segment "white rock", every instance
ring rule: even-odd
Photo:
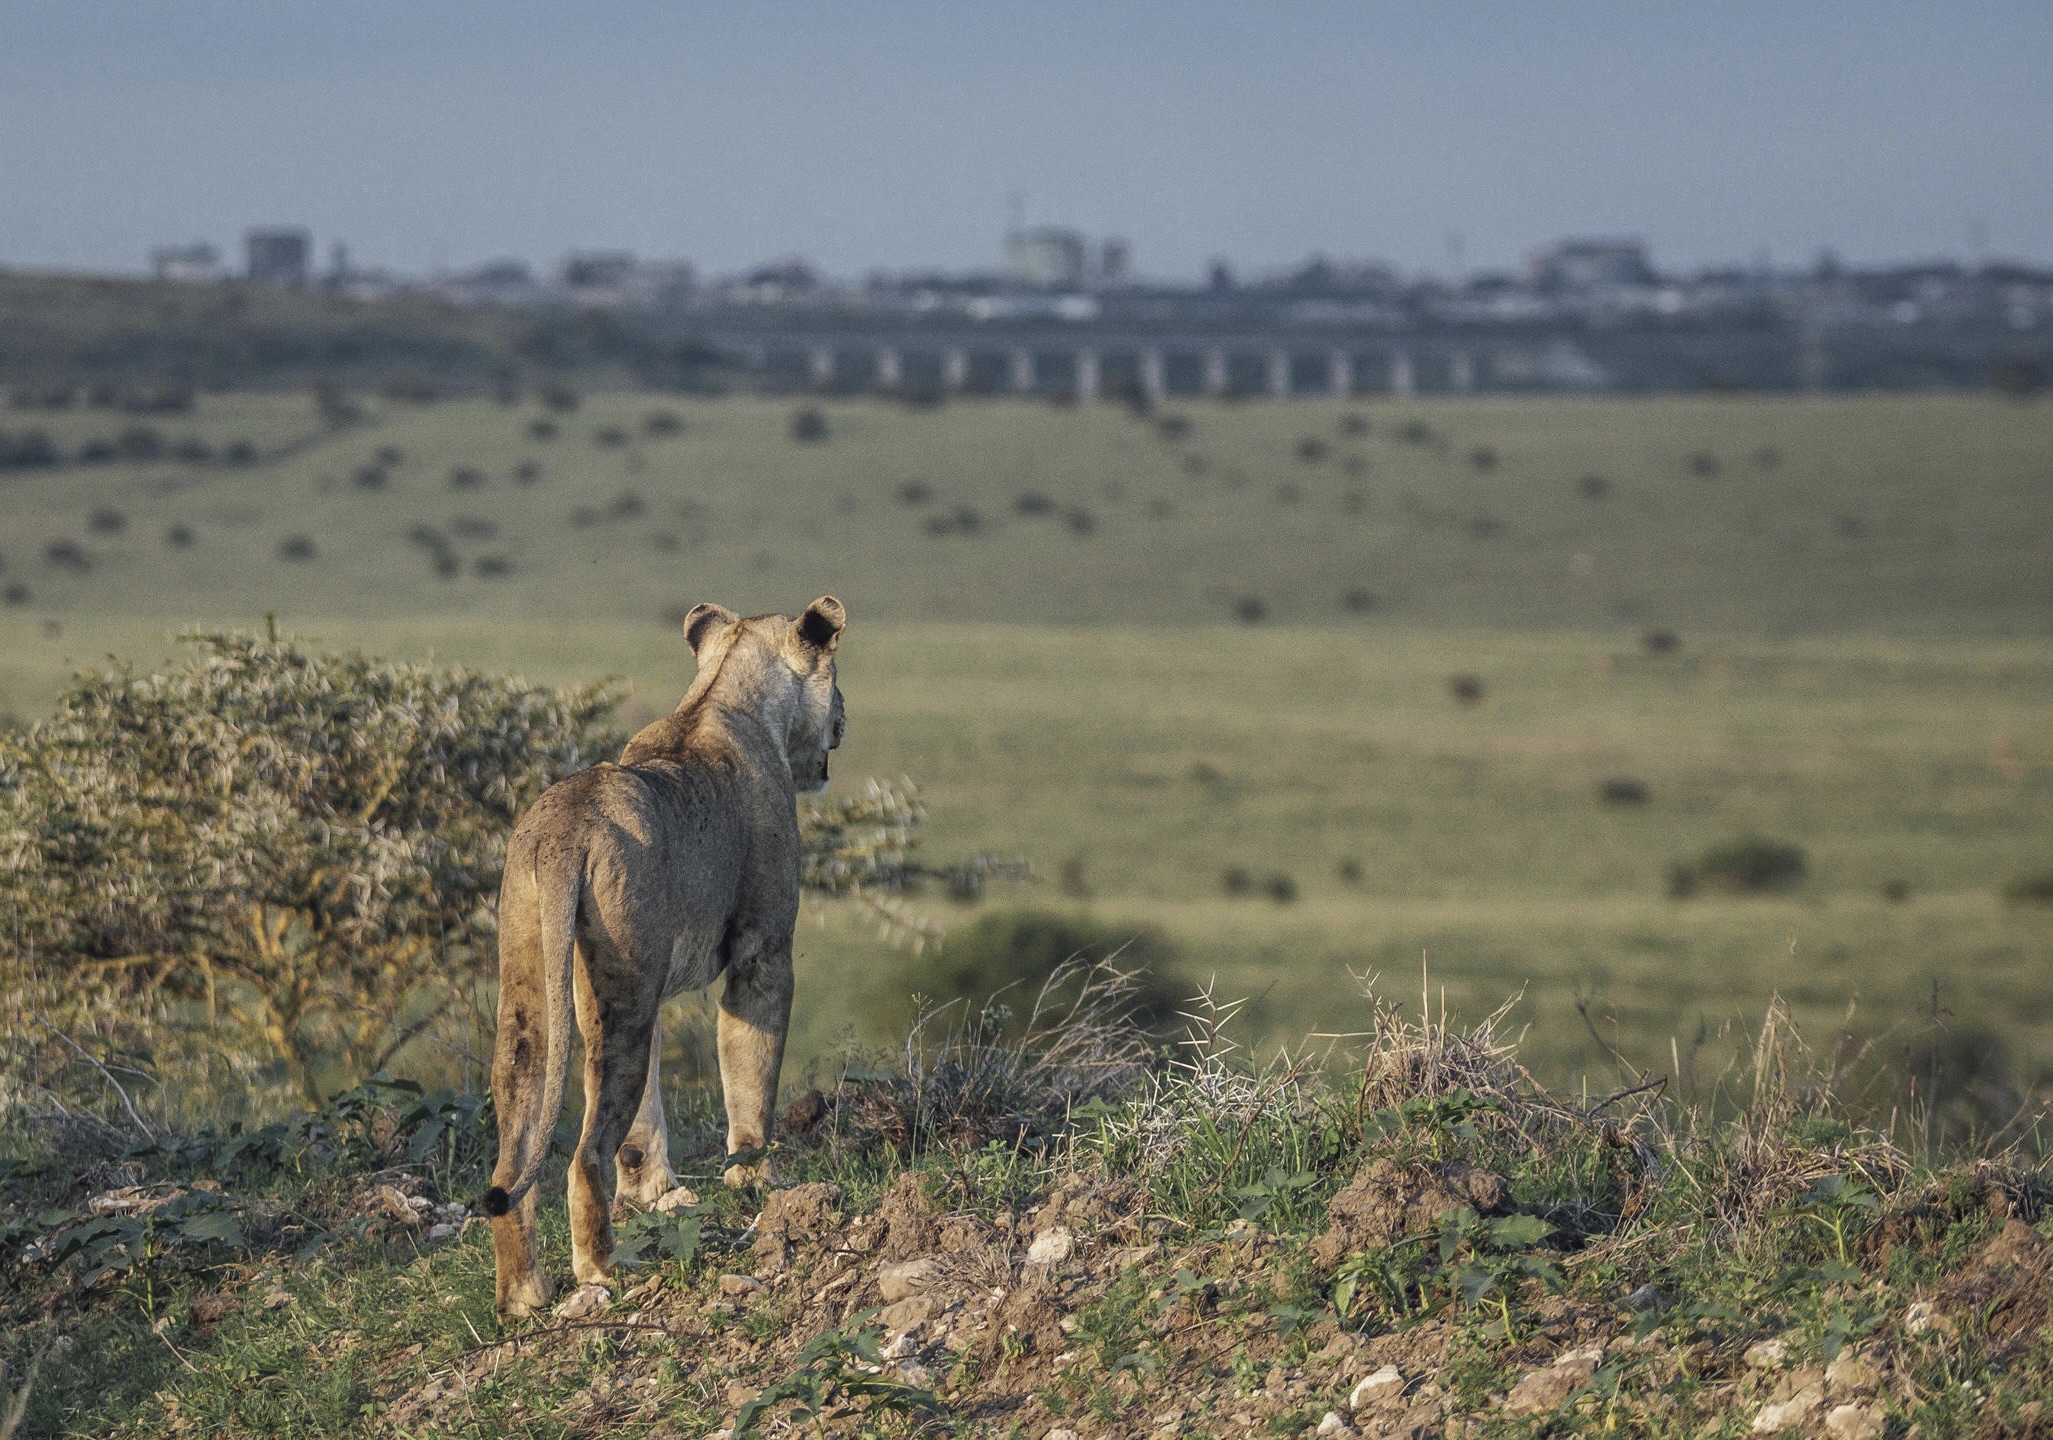
[[[551,1311],[556,1318],[571,1320],[586,1318],[602,1313],[610,1307],[612,1299],[611,1291],[606,1286],[595,1284],[583,1284]]]
[[[1356,1383],[1348,1398],[1348,1407],[1355,1410],[1398,1397],[1402,1394],[1405,1382],[1402,1373],[1393,1365],[1387,1365]]]
[[[1046,1432],[1043,1440],[1081,1440],[1081,1437],[1077,1431],[1064,1427],[1055,1427]]]
[[[1768,1404],[1756,1415],[1751,1428],[1755,1434],[1772,1434],[1801,1425],[1811,1414],[1823,1405],[1823,1393],[1815,1387],[1806,1387],[1787,1400]]]
[[[1826,1433],[1834,1440],[1877,1440],[1884,1434],[1884,1424],[1881,1416],[1873,1406],[1862,1404],[1841,1404],[1827,1412],[1824,1423]]]
[[[653,1208],[660,1212],[671,1212],[681,1208],[696,1206],[699,1202],[699,1195],[689,1187],[679,1186],[658,1197]]]
[[[937,1267],[935,1259],[929,1256],[881,1266],[878,1273],[878,1286],[886,1302],[895,1302],[923,1292],[932,1287]]]
[[[881,1357],[886,1360],[900,1360],[914,1354],[918,1348],[910,1333],[903,1333],[879,1351]]]
[[[1789,1348],[1785,1340],[1776,1338],[1758,1342],[1750,1346],[1743,1355],[1743,1363],[1750,1369],[1765,1370],[1778,1368],[1786,1362]]]
[[[929,1388],[934,1380],[934,1374],[929,1368],[916,1362],[906,1362],[897,1367],[898,1378],[908,1385],[923,1389]]]
[[[429,1242],[437,1242],[455,1239],[461,1232],[461,1223],[442,1222],[431,1226],[426,1237]]]
[[[1909,1306],[1905,1313],[1904,1326],[1907,1333],[1915,1335],[1925,1333],[1937,1328],[1938,1321],[1933,1305],[1928,1301],[1918,1301]]]
[[[1075,1248],[1075,1235],[1067,1228],[1059,1225],[1051,1227],[1036,1237],[1029,1247],[1026,1258],[1030,1263],[1051,1264],[1067,1259]]]
[[[1353,1433],[1352,1429],[1337,1411],[1328,1410],[1317,1425],[1316,1434],[1323,1436],[1345,1436]]]

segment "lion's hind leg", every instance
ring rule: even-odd
[[[648,1026],[632,1023],[623,1006],[607,1006],[620,1023],[585,1025],[586,1070],[585,1075],[586,1101],[583,1128],[570,1168],[568,1191],[574,1275],[582,1285],[607,1285],[610,1279],[613,1238],[609,1168],[625,1140],[644,1094],[653,1039]],[[580,1020],[585,1020],[585,1006],[580,1006]]]
[[[640,1208],[649,1208],[678,1185],[677,1178],[670,1162],[666,1119],[660,1087],[662,1032],[658,1017],[649,1048],[646,1078],[639,1109],[616,1156],[618,1197]]]

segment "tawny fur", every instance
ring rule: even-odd
[[[616,764],[598,765],[551,786],[518,823],[509,842],[499,901],[500,993],[492,1082],[500,1130],[500,1153],[483,1204],[493,1224],[499,1310],[523,1315],[548,1302],[553,1288],[538,1267],[535,1189],[564,1098],[573,1017],[585,1046],[584,1116],[568,1179],[574,1275],[581,1284],[608,1283],[612,1245],[610,1162],[623,1197],[646,1206],[675,1186],[659,1088],[658,1012],[664,997],[726,977],[716,1031],[731,1157],[768,1145],[792,995],[791,942],[799,900],[800,846],[794,798],[827,784],[827,753],[839,743],[843,724],[834,657],[846,615],[838,600],[821,596],[800,616],[739,617],[721,605],[696,606],[683,627],[700,671],[675,711],[634,735]],[[730,1186],[768,1178],[767,1162],[725,1169]]]

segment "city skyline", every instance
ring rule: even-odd
[[[629,3],[576,17],[460,2],[426,13],[378,0],[348,12],[214,0],[146,8],[89,0],[12,15],[0,56],[0,128],[25,142],[0,149],[0,266],[142,272],[152,248],[203,238],[232,253],[247,226],[299,223],[369,267],[430,274],[515,255],[542,270],[568,252],[614,247],[726,274],[794,253],[836,276],[907,270],[997,271],[1015,195],[1027,221],[1129,240],[1136,277],[1189,282],[1218,257],[1245,273],[1281,270],[1315,253],[1391,263],[1410,275],[1516,270],[1533,249],[1567,235],[1637,235],[1676,272],[1721,265],[1800,267],[1828,247],[1852,263],[2053,258],[2053,44],[2026,4],[1866,6],[1857,30],[1819,8],[1736,3],[1705,13],[1569,3],[1538,14],[1501,2],[1417,15],[1311,3],[1258,13],[1224,5],[1050,6],[1008,15],[931,5],[779,6],[743,15]]]

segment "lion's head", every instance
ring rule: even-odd
[[[775,614],[743,618],[724,606],[711,602],[696,605],[684,620],[684,634],[700,668],[687,702],[720,675],[724,684],[739,684],[752,694],[761,714],[782,717],[786,755],[797,791],[816,794],[828,784],[828,754],[841,743],[845,727],[843,698],[836,682],[835,652],[847,619],[844,606],[830,595],[812,601],[798,618]]]

